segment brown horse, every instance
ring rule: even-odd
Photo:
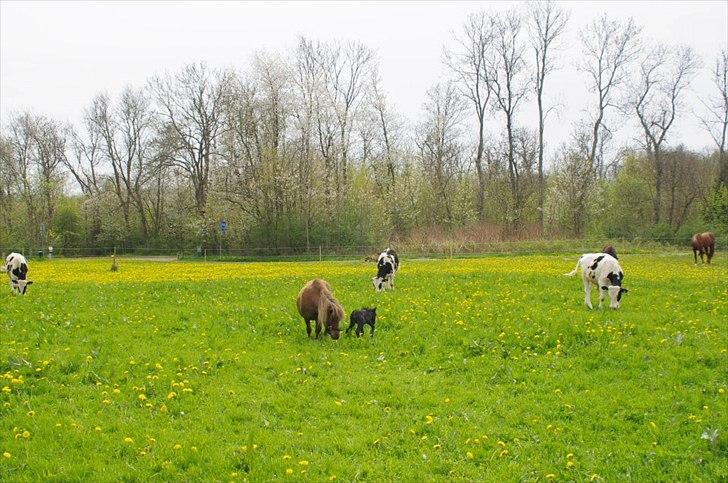
[[[697,254],[699,253],[701,258],[701,262],[706,263],[702,255],[707,254],[707,262],[709,265],[714,253],[715,237],[710,231],[693,235],[691,242],[695,260],[695,264],[697,265]]]
[[[342,308],[333,296],[331,292],[331,288],[326,281],[319,279],[315,279],[306,283],[299,293],[296,304],[300,315],[305,319],[308,337],[311,337],[311,321],[316,321],[316,327],[315,336],[318,338],[323,327],[325,327],[325,333],[330,335],[334,339],[338,339],[340,334],[339,324],[344,316]]]
[[[603,246],[602,253],[610,254],[613,258],[618,259],[617,255],[616,250],[612,245],[608,245],[604,247]]]

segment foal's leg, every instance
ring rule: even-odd
[[[369,325],[371,326],[370,337],[373,337],[375,327],[374,323],[370,323]]]
[[[693,249],[694,255],[694,262],[696,266],[697,264],[697,251],[694,247]]]
[[[349,334],[352,329],[355,325],[355,323],[354,321],[350,321],[350,323],[347,329],[346,330],[346,334]]]
[[[713,256],[714,254],[714,244],[707,247],[707,256],[708,264],[710,264]]]

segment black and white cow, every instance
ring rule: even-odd
[[[0,271],[8,273],[10,288],[12,292],[22,295],[26,293],[27,286],[32,284],[33,282],[27,279],[28,266],[27,261],[23,255],[14,252],[7,256],[4,264],[0,267]]]
[[[394,289],[394,278],[399,266],[399,260],[395,251],[389,248],[388,248],[379,255],[377,263],[378,269],[377,276],[372,279],[373,284],[377,292],[385,290],[389,288]]]
[[[629,291],[621,286],[624,276],[624,274],[616,258],[606,253],[595,253],[591,254],[583,254],[578,260],[575,269],[564,275],[571,276],[575,275],[581,266],[583,283],[585,294],[585,304],[591,309],[593,308],[590,300],[591,288],[592,284],[596,284],[599,289],[599,308],[602,307],[605,292],[609,294],[610,302],[610,308],[615,309],[619,308],[622,294],[626,293]]]

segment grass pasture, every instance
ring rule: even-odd
[[[11,297],[6,284],[0,291],[0,481],[125,481],[148,480],[261,481],[521,481],[726,481],[728,477],[728,262],[719,252],[712,266],[692,266],[692,254],[621,256],[628,292],[619,311],[586,309],[580,279],[561,275],[574,267],[576,256],[503,256],[461,260],[403,260],[395,292],[375,294],[370,282],[375,267],[361,262],[237,263],[152,262],[121,260],[119,272],[109,272],[110,260],[59,260],[30,263],[33,282],[26,297]],[[293,302],[302,283],[316,276],[328,279],[348,315],[355,307],[378,306],[376,337],[309,340]],[[700,439],[705,430],[718,430],[717,438]]]

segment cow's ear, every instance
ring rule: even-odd
[[[621,291],[623,293],[628,293],[629,291],[628,289],[624,288],[622,288]]]
[[[27,280],[26,285],[29,285],[33,284],[33,281],[28,281]]]

